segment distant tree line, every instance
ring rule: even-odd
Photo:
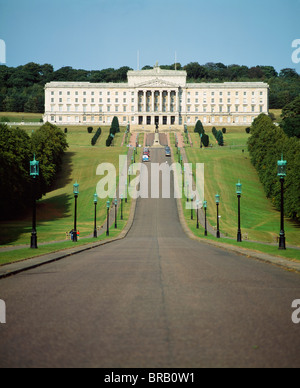
[[[57,173],[62,169],[63,156],[68,147],[66,136],[60,129],[53,125],[46,123],[37,130],[30,136],[22,129],[12,129],[4,124],[0,124],[0,219],[9,219],[18,216],[32,205],[33,187],[36,199],[39,199],[50,190],[55,180]],[[40,163],[40,175],[33,184],[33,178],[30,177],[30,161],[33,160],[34,154]]]
[[[248,146],[252,163],[256,169],[265,191],[267,197],[270,198],[275,207],[280,211],[281,195],[281,190],[280,181],[277,175],[277,161],[281,158],[281,154],[287,162],[287,175],[285,181],[285,214],[286,216],[298,221],[300,220],[300,140],[295,136],[288,136],[285,132],[282,127],[274,125],[270,117],[263,114],[254,120],[251,129],[251,135],[248,141]],[[285,118],[282,119],[284,124]]]
[[[100,70],[78,70],[71,67],[63,67],[55,71],[53,66],[49,64],[40,65],[35,63],[30,63],[15,68],[2,65],[0,67],[0,111],[5,112],[21,112],[44,113],[44,87],[47,82],[56,81],[85,82],[97,83],[120,82],[127,82],[127,72],[132,69],[126,66],[116,69],[111,68]],[[279,73],[271,66],[261,66],[251,67],[236,65],[231,65],[227,66],[221,63],[209,63],[202,65],[196,62],[185,65],[176,64],[177,70],[186,70],[188,82],[238,82],[261,81],[267,82],[270,86],[270,109],[281,109],[300,95],[300,75],[293,69],[289,68],[281,70]],[[162,69],[175,69],[175,64],[161,66]],[[146,66],[142,69],[152,69],[152,66]]]

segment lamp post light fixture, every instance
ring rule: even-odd
[[[216,237],[219,238],[220,238],[220,234],[219,219],[219,208],[220,200],[220,196],[218,193],[215,197],[216,204],[217,208],[217,230]]]
[[[114,201],[115,209],[115,229],[117,229],[117,209],[118,201],[116,197]]]
[[[73,186],[73,192],[75,200],[75,204],[74,221],[73,238],[73,242],[77,242],[78,238],[77,237],[77,201],[79,194],[79,185],[76,180],[76,182]]]
[[[94,238],[95,238],[99,237],[97,235],[97,210],[98,196],[96,192],[94,195],[95,214],[94,217]]]
[[[32,193],[33,212],[32,217],[32,224],[31,245],[31,249],[38,249],[37,242],[36,219],[36,194],[35,181],[39,176],[39,161],[36,161],[35,156],[34,154],[34,160],[30,162],[30,176],[33,178]]]
[[[242,192],[242,185],[239,180],[239,182],[236,185],[236,192],[238,199],[238,229],[237,238],[237,242],[242,242],[241,224],[241,208],[240,204]]]
[[[109,236],[109,214],[110,206],[110,202],[109,199],[106,203],[107,211],[107,228],[106,235]]]
[[[208,235],[207,230],[207,202],[206,199],[203,203],[203,207],[205,212],[205,236],[206,236]]]
[[[279,240],[279,249],[281,250],[285,250],[286,248],[286,242],[284,226],[284,180],[287,174],[287,161],[283,160],[283,156],[282,154],[282,159],[277,162],[278,170],[277,174],[280,179],[281,185],[281,226]]]

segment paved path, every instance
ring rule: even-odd
[[[300,298],[300,280],[299,275],[191,240],[185,235],[179,221],[176,201],[172,199],[138,199],[135,220],[127,238],[12,277],[0,280],[0,299],[5,300],[7,308],[7,323],[0,326],[0,367],[196,367],[300,367],[300,326],[292,323],[292,301]],[[153,162],[165,162],[164,150],[152,149],[151,156]]]

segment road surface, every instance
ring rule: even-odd
[[[293,311],[291,307],[293,300],[300,299],[300,276],[273,266],[190,240],[184,233],[180,224],[175,199],[138,199],[134,223],[128,238],[0,281],[0,298],[6,302],[7,314],[7,323],[0,325],[0,367],[184,367],[300,367],[300,326],[293,323],[291,319]],[[153,162],[165,162],[164,150],[153,149],[150,156]]]

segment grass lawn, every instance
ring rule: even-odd
[[[44,242],[63,241],[66,237],[66,232],[68,232],[73,228],[74,220],[74,208],[73,185],[77,179],[80,192],[78,200],[78,228],[81,237],[89,236],[93,233],[94,217],[94,209],[93,196],[96,190],[96,186],[98,182],[102,177],[96,175],[97,166],[102,163],[112,163],[116,167],[117,177],[119,173],[119,155],[126,155],[128,150],[127,147],[121,145],[125,128],[121,127],[121,133],[117,134],[115,140],[115,146],[107,148],[105,144],[109,131],[109,127],[102,127],[102,134],[94,148],[90,145],[93,134],[88,134],[87,127],[68,127],[67,139],[69,144],[69,148],[65,156],[63,169],[58,176],[54,188],[43,199],[38,202],[37,209],[37,223],[38,243]],[[21,245],[29,243],[31,231],[31,209],[28,214],[18,221],[8,221],[0,223],[1,232],[0,245]],[[106,216],[106,200],[99,199],[97,209],[98,226],[100,226],[105,222]],[[27,133],[32,133],[29,128]],[[94,133],[98,127],[94,127]],[[130,202],[126,206],[130,207]]]
[[[1,121],[1,117],[5,117],[9,119],[10,122],[20,122],[24,121],[25,123],[28,122],[41,122],[39,121],[43,118],[43,114],[39,113],[26,113],[20,112],[22,113],[10,112],[0,112],[0,119]]]
[[[274,209],[271,203],[266,197],[256,171],[252,165],[246,145],[249,136],[245,131],[245,127],[238,127],[236,128],[227,128],[227,132],[224,136],[225,143],[225,147],[220,147],[216,145],[210,128],[206,130],[214,147],[200,149],[199,135],[191,132],[190,131],[194,147],[187,146],[185,149],[189,162],[194,163],[205,163],[205,195],[208,202],[208,221],[212,226],[216,226],[217,220],[215,196],[218,192],[221,196],[220,211],[220,228],[222,233],[232,238],[236,238],[237,230],[237,198],[235,192],[235,186],[239,179],[243,185],[243,192],[241,202],[242,232],[244,236],[253,241],[258,241],[268,243],[275,243],[279,234],[280,224],[280,213]],[[287,240],[287,244],[300,246],[300,226],[289,220],[286,220],[285,227]],[[190,212],[186,214],[187,220],[190,216]],[[171,138],[174,145],[174,137]]]
[[[185,216],[186,221],[189,228],[195,236],[202,238],[205,240],[215,241],[229,245],[238,246],[241,248],[248,249],[256,251],[265,253],[273,256],[282,257],[287,259],[298,260],[300,261],[300,250],[291,248],[289,248],[286,250],[279,250],[277,245],[275,246],[262,243],[258,243],[247,241],[243,241],[242,243],[238,243],[235,239],[222,238],[218,239],[215,236],[209,235],[206,238],[204,235],[204,229],[201,224],[199,229],[196,228],[196,216],[193,222],[190,218],[190,211],[184,210]],[[183,209],[185,209],[185,202],[183,199]]]

